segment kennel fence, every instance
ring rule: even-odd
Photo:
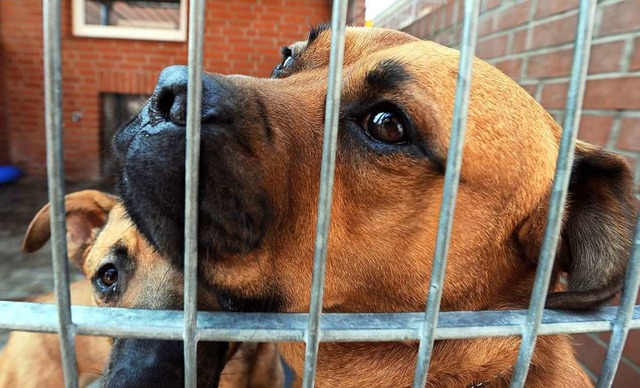
[[[168,311],[70,306],[68,263],[66,255],[62,135],[61,0],[43,0],[45,104],[48,183],[51,208],[51,234],[57,306],[20,302],[0,301],[0,328],[41,332],[59,333],[66,387],[78,387],[74,342],[76,334],[121,337],[184,340],[185,370],[185,387],[196,387],[196,344],[200,340],[239,341],[300,341],[306,343],[304,387],[313,387],[319,342],[394,341],[420,341],[413,387],[425,386],[432,347],[435,340],[503,336],[521,336],[522,340],[510,387],[524,387],[537,335],[613,331],[597,387],[611,387],[629,329],[640,329],[640,305],[635,305],[640,283],[640,223],[636,229],[620,305],[585,313],[543,310],[558,240],[578,129],[597,0],[581,0],[561,142],[546,228],[529,309],[504,311],[439,312],[441,295],[462,158],[471,76],[471,66],[475,48],[480,0],[465,0],[461,49],[452,127],[434,261],[425,313],[347,314],[322,314],[323,286],[334,172],[347,5],[347,0],[333,1],[332,32],[317,224],[310,310],[308,314],[206,312],[196,312],[197,216],[196,207],[197,201],[202,63],[205,0],[191,0],[189,17],[187,146],[186,150],[185,265],[184,311]]]

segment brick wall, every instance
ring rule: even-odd
[[[91,179],[99,176],[100,162],[101,93],[117,93],[150,94],[161,69],[170,64],[187,64],[187,43],[84,38],[75,37],[71,35],[70,1],[63,1],[63,109],[66,176],[71,179]],[[32,175],[45,176],[45,144],[43,108],[42,19],[41,2],[34,0],[1,0],[0,5],[0,89],[7,100],[0,102],[0,163],[3,155],[3,135],[8,137],[10,160]],[[204,55],[204,67],[207,71],[267,76],[280,59],[279,47],[305,37],[310,23],[315,24],[328,21],[330,17],[330,2],[326,0],[265,0],[258,2],[251,0],[213,0],[207,2]],[[79,120],[71,120],[75,112]]]
[[[575,35],[578,0],[483,0],[481,8],[476,55],[489,61],[518,82],[561,122],[566,97],[568,77],[572,60],[572,41]],[[635,168],[638,179],[640,152],[640,0],[601,0],[598,5],[594,35],[579,135],[581,139],[602,146],[626,156]],[[414,35],[455,47],[459,43],[462,18],[462,1],[451,0],[444,5],[404,30]],[[597,378],[607,347],[608,334],[587,334],[574,336],[575,346],[581,361],[592,378]],[[640,330],[631,331],[613,387],[637,387],[640,380]]]

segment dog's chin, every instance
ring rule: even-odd
[[[139,339],[115,339],[113,345],[111,354],[101,382],[101,388],[168,387],[184,387],[184,357],[183,352],[184,346],[182,341]],[[210,342],[203,341],[198,344],[198,351],[197,373],[198,387],[217,387],[226,361],[228,343]]]
[[[131,136],[120,136],[115,139],[115,147],[118,151],[121,169],[118,179],[118,188],[128,214],[141,232],[160,252],[181,263],[184,249],[185,178],[184,161],[185,150],[184,131],[173,128],[155,132],[136,128]],[[245,167],[246,161],[235,149],[233,142],[218,134],[215,128],[203,127],[201,152],[208,157],[200,163],[198,210],[198,228],[199,254],[208,258],[223,258],[229,256],[246,254],[260,247],[269,220],[270,208],[266,193],[260,186],[259,172]]]
[[[250,297],[244,296],[237,292],[224,288],[216,287],[215,292],[220,309],[224,311],[239,312],[277,312],[282,311],[283,299],[277,291],[273,290],[271,291],[268,296]]]

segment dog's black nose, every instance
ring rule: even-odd
[[[187,100],[188,67],[175,65],[165,68],[161,73],[151,102],[155,109],[156,113],[175,124],[183,126],[186,124]]]
[[[188,66],[173,65],[164,69],[161,73],[151,101],[152,107],[152,114],[154,113],[162,118],[180,126],[186,126],[187,103]],[[231,104],[226,103],[227,99],[223,98],[225,91],[216,77],[209,74],[203,74],[202,79],[202,92],[201,119],[203,122],[208,120],[227,121],[229,117],[233,117]]]

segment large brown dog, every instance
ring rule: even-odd
[[[452,117],[459,52],[400,32],[379,29],[347,28],[337,158],[324,299],[324,312],[414,312],[424,310],[432,263]],[[311,30],[308,40],[283,48],[284,59],[269,79],[206,74],[203,81],[201,178],[199,208],[200,282],[214,288],[221,306],[226,310],[308,312],[330,40],[326,26]],[[480,60],[474,60],[467,137],[442,306],[443,311],[525,308],[530,297],[562,129],[532,97],[496,68]],[[622,158],[579,141],[558,257],[547,307],[585,309],[604,304],[620,290],[635,211],[631,170]],[[132,219],[155,246],[182,268],[184,151],[187,69],[175,66],[163,70],[153,96],[140,114],[117,134],[114,143],[122,165],[119,188]],[[411,385],[418,343],[321,344],[316,382],[323,387],[403,387]],[[501,387],[509,382],[520,344],[518,337],[436,342],[427,384],[432,387],[463,387],[482,382]],[[526,387],[582,387],[590,384],[573,356],[570,339],[561,335],[539,338]],[[280,351],[299,374],[303,371],[303,344],[283,344]],[[568,272],[568,291],[560,289],[558,274]]]
[[[156,298],[164,305],[169,301],[179,306],[183,288],[181,278],[167,275],[172,272],[158,254],[140,235],[127,217],[121,204],[115,197],[98,191],[87,190],[67,195],[65,199],[67,214],[67,240],[69,257],[79,265],[88,279],[74,283],[71,288],[72,303],[79,305],[106,305],[119,307],[154,306]],[[63,387],[62,369],[58,338],[55,334],[15,332],[10,335],[8,343],[0,356],[0,387]],[[254,387],[263,388],[282,386],[283,373],[276,344],[231,343],[226,356],[227,360],[221,373],[219,386],[230,388]],[[85,386],[102,375],[111,351],[111,341],[105,337],[79,336],[76,341],[77,364],[81,386]],[[26,234],[23,249],[28,252],[36,251],[50,238],[48,204],[34,218]],[[138,377],[138,383],[144,385],[145,372],[155,372],[165,379],[153,386],[177,386],[184,382],[177,377],[175,381],[163,371],[151,371],[143,361],[147,353],[133,352],[129,356]],[[164,342],[160,350],[182,352],[182,345],[178,342]],[[52,294],[32,299],[39,303],[55,303],[55,298]],[[131,270],[120,274],[112,270],[114,261]],[[200,355],[205,360],[219,356],[218,351],[209,351]],[[215,368],[210,367],[206,373],[200,373],[201,382],[205,383]],[[171,367],[178,370],[183,368],[179,362]],[[175,371],[181,377],[183,372]]]

